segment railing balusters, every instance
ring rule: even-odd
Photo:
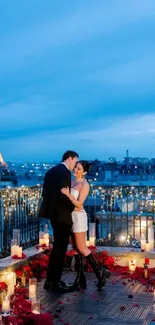
[[[139,243],[141,236],[145,235],[146,240],[148,240],[151,225],[153,224],[155,217],[155,187],[143,187],[137,186],[133,187],[127,186],[99,186],[90,184],[90,195],[87,199],[85,204],[89,222],[95,222],[97,238],[102,239],[103,245],[122,246],[131,246],[133,238]],[[23,187],[15,189],[0,190],[0,247],[3,252],[8,250],[12,236],[13,229],[18,227],[21,231],[21,241],[23,246],[32,245],[37,242],[40,228],[40,221],[38,217],[38,211],[42,198],[42,186],[37,187]]]

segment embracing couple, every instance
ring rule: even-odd
[[[106,285],[106,278],[110,277],[110,272],[105,268],[99,269],[91,252],[86,245],[87,219],[87,215],[83,207],[84,202],[89,194],[89,184],[85,178],[86,175],[90,168],[90,164],[86,161],[78,161],[78,154],[73,151],[68,151],[63,154],[62,163],[61,163],[47,171],[44,181],[43,188],[43,201],[39,212],[40,217],[44,217],[49,218],[53,229],[54,239],[53,248],[50,255],[46,282],[45,280],[44,288],[55,292],[69,292],[77,289],[77,287],[86,288],[86,280],[83,268],[82,258],[85,257],[92,268],[98,280],[97,286],[99,290]],[[73,247],[77,253],[75,256],[75,265],[77,272],[77,276],[73,284],[68,285],[61,280],[66,252],[71,237]],[[71,182],[71,171],[74,171],[74,180]]]

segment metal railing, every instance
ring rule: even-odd
[[[20,235],[21,245],[25,248],[33,245],[38,242],[39,224],[38,214],[38,210],[40,203],[41,197],[41,193],[42,189],[38,186],[34,187],[24,187],[11,189],[0,190],[0,258],[1,258],[10,254],[10,245],[13,233],[13,229],[20,229]]]
[[[98,244],[112,246],[133,246],[140,247],[140,239],[145,237],[146,241],[153,241],[154,239],[155,204],[155,187],[125,186],[111,187],[101,187],[92,185],[91,188],[90,195],[85,204],[89,219],[90,222],[95,222],[96,226],[96,236]]]
[[[121,186],[105,187],[91,185],[90,194],[85,203],[85,208],[87,212],[89,223],[95,222],[97,245],[120,246],[135,246],[140,247],[140,240],[143,236],[147,241],[154,240],[155,203],[155,187],[141,187],[137,186],[133,187],[127,186]],[[34,187],[22,187],[20,188],[0,190],[0,258],[9,255],[13,229],[20,229],[21,237],[21,244],[23,248],[34,245],[38,242],[38,235],[41,225],[38,216],[38,210],[41,202],[42,186],[36,186]]]

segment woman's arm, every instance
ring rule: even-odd
[[[86,181],[82,186],[80,190],[79,197],[77,200],[73,197],[69,191],[69,188],[62,188],[61,192],[67,196],[74,205],[75,207],[79,209],[80,208],[84,205],[83,204],[85,201],[89,193],[89,185]]]

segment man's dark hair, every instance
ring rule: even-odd
[[[65,152],[62,157],[62,162],[66,160],[70,157],[72,158],[76,158],[77,157],[78,158],[79,157],[77,153],[73,151],[69,150]]]

